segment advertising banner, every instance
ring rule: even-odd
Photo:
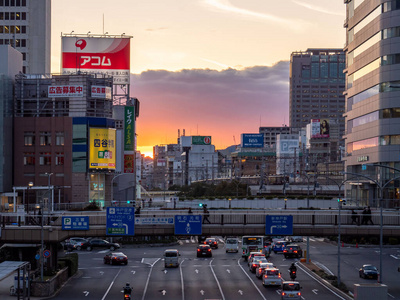
[[[129,84],[130,76],[130,38],[119,38],[103,36],[99,37],[62,36],[62,62],[61,64],[62,74],[75,74],[80,71],[86,73],[101,73],[113,76],[113,80],[114,84]]]
[[[48,86],[48,97],[50,98],[55,97],[83,97],[83,86],[81,85],[64,85],[58,86]]]
[[[116,130],[111,128],[90,128],[89,137],[90,135],[89,158],[89,169],[115,169],[115,154]]]
[[[330,125],[329,123],[329,119],[312,119],[311,122],[311,138],[329,138],[329,129]]]
[[[111,87],[103,86],[97,86],[93,85],[91,88],[91,97],[96,98],[108,99],[111,100],[112,98],[112,89]]]
[[[125,106],[124,121],[124,151],[134,151],[134,120],[135,116],[134,107],[132,106]]]
[[[211,136],[192,136],[192,145],[210,145],[211,143]]]
[[[124,156],[124,173],[134,173],[134,155],[126,154]]]
[[[264,144],[264,135],[262,134],[242,134],[241,137],[241,147],[246,148],[262,148]]]

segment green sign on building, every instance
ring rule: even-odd
[[[211,143],[211,136],[192,136],[192,145],[210,145]]]
[[[125,106],[124,130],[124,150],[127,151],[134,151],[134,120],[135,116],[134,107],[132,106]]]

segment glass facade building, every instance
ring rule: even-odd
[[[399,42],[400,32],[400,1],[368,0],[345,0],[346,14],[345,26],[347,34],[345,50],[347,57],[347,63],[345,71],[346,79],[346,111],[344,115],[346,120],[345,139],[346,149],[345,166],[347,174],[356,174],[357,184],[350,184],[346,187],[347,199],[353,199],[359,205],[364,205],[391,207],[399,207],[399,181],[396,177],[400,176],[400,105],[398,101],[400,94],[400,46]],[[385,200],[380,203],[377,199],[381,198]]]

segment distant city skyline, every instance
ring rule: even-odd
[[[60,33],[101,34],[103,33],[132,35],[131,52],[131,96],[137,97],[141,103],[141,112],[137,120],[138,150],[146,154],[151,153],[153,145],[176,143],[178,129],[186,129],[186,135],[211,135],[213,144],[219,149],[225,148],[240,141],[240,133],[257,133],[260,126],[281,126],[288,123],[289,65],[290,54],[294,51],[302,51],[308,48],[342,48],[346,39],[343,24],[345,17],[345,6],[341,0],[296,0],[274,1],[256,0],[250,1],[228,0],[150,0],[145,2],[137,0],[117,0],[112,2],[98,0],[70,1],[52,1],[52,73],[60,73]]]

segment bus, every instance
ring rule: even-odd
[[[243,236],[242,239],[242,257],[246,260],[247,260],[250,253],[251,252],[262,252],[264,247],[264,236]]]

